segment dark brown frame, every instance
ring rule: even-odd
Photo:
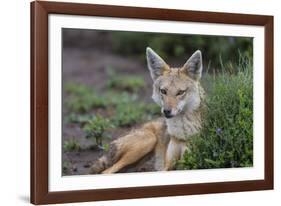
[[[72,202],[123,199],[133,198],[156,197],[197,194],[260,190],[273,189],[273,85],[273,16],[207,12],[146,8],[85,4],[35,1],[31,3],[31,203],[36,204],[61,203]],[[209,183],[174,185],[125,188],[83,190],[71,191],[49,192],[48,189],[48,14],[63,14],[114,17],[164,20],[232,24],[265,26],[265,49],[264,53],[265,57],[265,79],[264,83],[265,91],[265,132],[264,136],[265,140],[265,171],[265,180],[240,181]]]

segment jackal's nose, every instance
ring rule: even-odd
[[[164,110],[163,112],[166,118],[171,118],[172,117],[171,110],[167,109],[169,110]]]

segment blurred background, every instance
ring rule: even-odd
[[[201,50],[203,57],[203,83],[207,89],[218,87],[210,81],[210,76],[216,76],[227,73],[227,77],[238,76],[240,71],[252,70],[253,39],[248,37],[240,37],[218,36],[170,34],[139,32],[111,31],[104,31],[63,28],[63,49],[62,53],[63,59],[63,163],[62,167],[63,175],[87,174],[90,166],[102,153],[107,151],[109,143],[113,140],[127,133],[132,129],[139,127],[142,123],[161,116],[160,109],[151,99],[152,89],[152,81],[149,74],[146,63],[145,51],[148,46],[154,50],[170,65],[176,67],[182,66],[195,50]],[[198,157],[202,163],[192,163],[190,159],[180,164],[179,168],[184,169],[235,167],[251,165],[252,146],[250,134],[244,150],[237,153],[236,148],[241,147],[241,141],[231,145],[225,148],[216,143],[214,150],[224,155],[218,157],[208,153],[205,159],[198,156],[192,158],[194,162]],[[153,157],[149,156],[138,164],[125,169],[120,172],[152,171]],[[224,81],[228,78],[221,78],[220,84],[229,86],[238,90],[243,90],[233,84],[246,81],[239,76],[239,80]],[[241,114],[238,106],[236,111],[231,111],[231,108],[225,109],[233,114]],[[233,93],[226,101],[233,97],[236,101],[239,95]],[[248,153],[241,164],[240,161],[246,149]],[[219,122],[212,130],[222,129]],[[248,96],[251,100],[251,83],[250,81]],[[214,138],[222,138],[221,134],[214,133]],[[228,151],[217,151],[218,147]],[[205,146],[201,143],[200,147],[204,150]],[[221,139],[211,140],[221,142]],[[251,104],[247,104],[247,106],[251,109]],[[236,124],[233,120],[230,124]],[[218,104],[213,106],[219,108]],[[197,153],[202,154],[201,150]]]
[[[198,49],[202,51],[205,69],[209,66],[210,70],[214,69],[220,69],[222,61],[227,67],[236,66],[238,64],[237,60],[240,54],[248,57],[252,57],[253,48],[252,45],[252,38],[246,37],[215,36],[197,35],[168,34],[139,32],[113,31],[102,31],[75,29],[63,29],[63,44],[65,48],[73,48],[85,50],[96,50],[103,53],[120,57],[128,57],[140,63],[145,63],[145,50],[147,46],[152,48],[165,60],[172,63],[178,64],[178,66],[182,65],[187,58],[195,51]]]

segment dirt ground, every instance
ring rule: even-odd
[[[152,81],[146,66],[145,63],[131,58],[114,55],[105,51],[89,50],[85,50],[70,48],[64,48],[63,53],[63,82],[64,86],[68,82],[81,83],[91,87],[100,92],[104,91],[106,88],[106,80],[109,78],[106,72],[106,67],[111,66],[117,74],[131,74],[143,76],[147,86],[140,92],[144,102],[152,102],[151,95]],[[103,150],[93,145],[93,140],[85,138],[85,134],[79,124],[69,123],[63,122],[63,142],[67,140],[73,139],[78,142],[82,149],[78,151],[64,151],[62,156],[64,165],[63,166],[63,175],[79,175],[88,174],[90,166],[103,154]],[[153,169],[153,154],[150,154],[137,164],[124,168],[121,172],[152,171]],[[129,132],[131,130],[138,127],[140,125],[136,125],[132,128],[119,128],[109,131],[112,138],[111,140],[107,139],[103,142],[107,143]],[[63,106],[63,114],[67,113],[66,108]],[[67,95],[64,91],[64,100]],[[96,113],[100,111],[92,111]]]

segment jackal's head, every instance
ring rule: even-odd
[[[200,89],[201,87],[199,81],[201,77],[202,71],[202,56],[200,51],[198,50],[190,57],[182,67],[178,68],[173,68],[166,64],[165,61],[150,48],[147,48],[146,53],[148,65],[153,81],[153,93],[152,97],[156,103],[160,105],[162,113],[164,114],[166,118],[171,118],[179,114],[187,111],[191,112],[197,109],[200,105],[201,98],[200,97]]]

